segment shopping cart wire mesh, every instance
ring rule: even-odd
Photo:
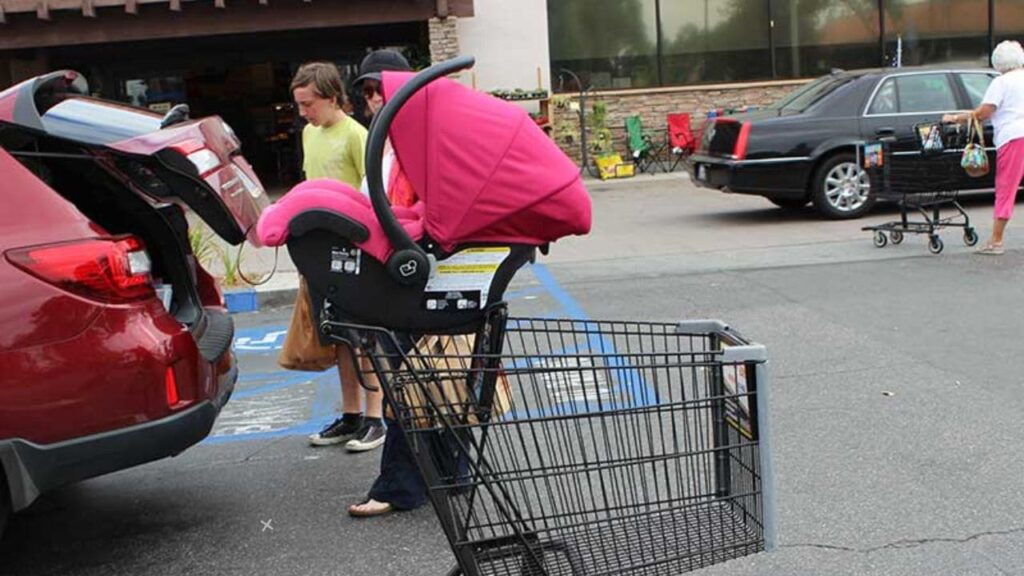
[[[464,575],[531,575],[676,574],[763,550],[775,543],[774,514],[766,436],[767,369],[764,348],[750,344],[718,322],[681,324],[544,319],[508,319],[499,313],[475,336],[402,336],[380,329],[334,324],[331,331],[362,334],[365,376],[385,383],[390,411],[401,427],[424,475],[431,499]]]

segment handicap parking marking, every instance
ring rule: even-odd
[[[283,326],[268,327],[251,328],[236,331],[233,347],[236,354],[247,354],[273,352],[281,349],[288,329]]]
[[[241,377],[236,391],[221,412],[210,435],[203,443],[211,444],[272,438],[317,432],[336,410],[340,396],[340,389],[337,371],[329,370],[321,373],[279,371],[248,374]]]

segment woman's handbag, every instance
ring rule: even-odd
[[[301,278],[297,297],[290,325],[287,332],[284,343],[278,357],[278,364],[285,369],[303,371],[323,371],[337,365],[336,349],[335,345],[322,345],[319,338],[318,326],[312,315],[309,292],[305,279]]]
[[[969,176],[974,177],[981,177],[987,175],[990,170],[989,159],[985,148],[983,128],[980,121],[971,113],[971,119],[968,126],[968,132],[967,143],[963,151],[961,159],[961,165]]]

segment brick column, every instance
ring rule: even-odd
[[[452,16],[443,19],[435,17],[429,20],[429,39],[431,60],[435,63],[450,59],[460,54],[457,27],[457,18]]]

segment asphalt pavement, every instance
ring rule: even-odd
[[[595,225],[592,237],[558,242],[540,267],[520,272],[509,293],[513,314],[643,320],[720,319],[769,348],[780,549],[694,572],[703,575],[1024,575],[1024,458],[1020,458],[1024,313],[1020,295],[1024,272],[1024,235],[1011,223],[1005,257],[978,257],[959,242],[959,230],[944,231],[947,248],[940,256],[929,255],[923,238],[909,237],[902,245],[876,249],[860,226],[894,217],[890,207],[860,222],[821,222],[810,209],[784,213],[762,200],[693,189],[683,178],[665,177],[594,187]],[[334,374],[284,373],[273,362],[291,311],[286,307],[235,316],[242,381],[209,439],[177,457],[89,481],[51,493],[13,521],[0,547],[0,575],[212,574],[441,576],[453,562],[430,508],[359,522],[346,516],[343,507],[362,498],[376,471],[379,452],[351,455],[337,448],[309,448],[304,437],[335,416],[339,392]],[[970,199],[969,209],[984,237],[991,197]]]

